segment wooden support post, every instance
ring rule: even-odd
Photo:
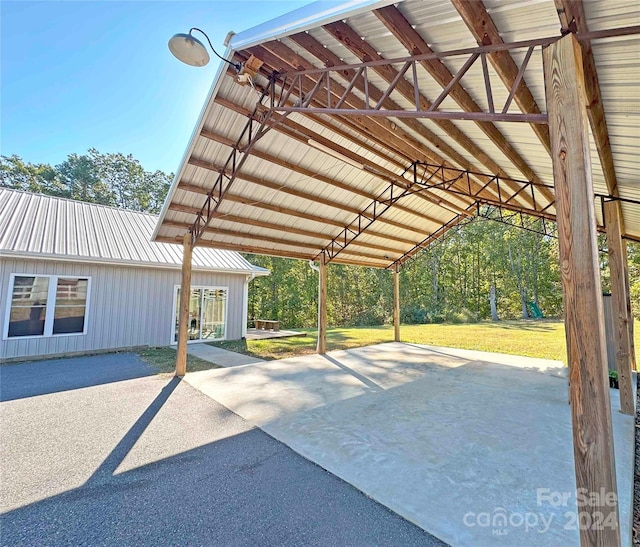
[[[635,347],[634,326],[634,317],[631,303],[630,292],[630,285],[628,264],[627,247],[626,242],[623,242],[622,248],[623,252],[623,260],[624,272],[625,288],[627,299],[626,305],[627,307],[627,313],[629,320],[628,325],[629,331],[630,353],[630,358],[632,370],[637,371],[637,364]]]
[[[327,272],[326,257],[324,253],[321,256],[319,267],[318,309],[318,329],[317,352],[319,354],[326,354],[326,335],[327,313]]]
[[[629,321],[628,308],[629,296],[627,292],[625,277],[626,261],[626,244],[622,239],[622,215],[619,201],[609,201],[604,204],[604,209],[610,273],[613,325],[613,341],[615,349],[620,395],[620,406],[623,413],[631,415],[635,415],[632,381],[631,352]]]
[[[188,231],[183,238],[183,253],[182,276],[180,291],[180,295],[178,341],[175,374],[175,376],[181,377],[186,374],[188,334],[189,322],[189,311],[191,288],[192,255],[193,245],[192,234]]]
[[[619,546],[620,537],[612,425],[606,355],[602,296],[601,292],[593,188],[581,47],[575,36],[569,34],[543,49],[543,61],[555,189],[568,358],[575,469],[577,490],[586,502],[578,503],[578,514],[595,525],[580,526],[580,545]]]
[[[393,272],[394,298],[393,320],[394,326],[394,341],[400,342],[400,306],[399,283],[399,271],[397,267]]]

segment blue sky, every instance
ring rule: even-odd
[[[193,25],[205,30],[219,53],[224,53],[223,41],[230,29],[239,32],[307,4],[309,0],[287,1],[57,1],[0,1],[1,122],[0,154],[15,154],[32,163],[60,164],[71,153],[83,153],[92,147],[102,152],[121,152],[134,155],[147,170],[176,171],[218,66],[215,56],[205,68],[195,68],[182,64],[169,54],[166,41],[175,33],[188,31]]]

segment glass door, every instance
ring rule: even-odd
[[[223,289],[204,287],[191,288],[189,307],[188,341],[205,340],[215,340],[224,339],[226,334],[226,304],[227,290]],[[180,306],[180,288],[176,286],[176,301],[174,329],[174,342],[177,342],[178,337]]]
[[[203,293],[202,316],[202,322],[201,339],[220,339],[225,337],[225,325],[226,291],[219,289],[204,289]]]

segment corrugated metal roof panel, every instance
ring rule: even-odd
[[[452,121],[448,127],[461,131],[481,152],[452,136],[446,126],[430,120],[381,119],[319,115],[311,116],[295,113],[287,117],[302,129],[271,130],[262,137],[231,188],[231,196],[240,196],[242,201],[224,200],[205,237],[211,242],[220,241],[229,246],[258,246],[266,250],[279,248],[276,243],[258,239],[263,233],[278,239],[277,229],[260,227],[259,223],[281,229],[280,237],[321,250],[322,239],[295,234],[302,229],[333,238],[354,221],[353,207],[363,212],[393,179],[401,182],[401,171],[417,159],[438,156],[455,166],[465,165],[491,176],[495,172],[486,166],[492,163],[514,178],[529,180],[529,168],[545,185],[553,184],[551,156],[529,124],[500,122],[493,124],[527,165],[521,166],[493,141],[479,125],[469,121]],[[620,196],[637,200],[640,138],[640,110],[637,90],[640,86],[640,38],[636,35],[592,41],[609,131]],[[347,7],[310,14],[311,7],[264,25],[236,36],[231,43],[240,48],[262,44],[274,51],[282,50],[282,44],[314,66],[321,67],[325,63],[288,36],[304,31],[344,63],[357,63],[361,60],[321,26],[332,21],[343,21],[385,58],[404,57],[409,53],[371,10],[392,2],[356,2]],[[456,219],[456,207],[437,205],[414,193],[403,198],[371,226],[372,232],[363,231],[353,243],[355,252],[377,253],[378,261],[350,253],[351,244],[340,254],[343,260],[376,263],[387,260],[386,252],[365,245],[384,246],[385,236],[403,241],[389,240],[397,251],[409,250],[427,234]],[[477,41],[450,0],[407,0],[394,4],[435,52],[477,46]],[[520,2],[485,0],[484,4],[505,42],[559,35],[560,23],[553,0],[527,0]],[[639,25],[640,8],[636,3],[605,0],[584,3],[590,30]],[[208,103],[201,123],[207,128],[235,142],[248,119],[214,101]],[[226,74],[214,86],[216,97],[253,111],[257,93],[249,86],[240,86]],[[231,148],[196,134],[185,156],[221,165],[227,161]],[[542,112],[545,107],[545,89],[540,51],[536,49],[524,73],[524,81]],[[366,168],[359,169],[308,145],[306,135],[313,133],[358,156]],[[484,77],[479,61],[459,82],[478,105],[488,108]],[[210,189],[218,174],[192,165],[182,165],[180,181]],[[175,237],[181,233],[175,226],[162,224],[162,220],[192,224],[194,216],[166,207],[156,231],[159,237]],[[432,102],[441,92],[441,87],[421,65],[417,70],[421,94]],[[204,202],[204,194],[177,189],[170,196],[169,201],[199,209]],[[608,194],[598,153],[592,138],[591,155],[595,193]],[[627,233],[640,238],[640,220],[636,205],[623,206]],[[488,69],[497,108],[509,92],[490,62]],[[459,207],[467,207],[468,201],[441,189],[427,192],[435,199],[443,198]],[[368,71],[368,84],[386,90],[387,80],[372,69]],[[241,179],[243,175],[286,186],[288,193]],[[461,67],[467,57],[448,57],[442,61],[453,74]],[[390,96],[401,108],[412,108],[412,100],[395,89]],[[246,226],[224,220],[225,213],[251,220]],[[459,112],[461,107],[449,96],[440,108]],[[242,237],[215,235],[216,226],[229,232],[242,230]],[[526,49],[510,52],[517,66],[522,63]],[[420,126],[431,132],[444,146],[431,142]],[[364,99],[362,90],[353,89],[357,102]],[[515,199],[520,205],[527,199],[524,192]],[[349,82],[336,76],[343,90]],[[287,63],[276,59],[274,69]],[[269,41],[281,40],[279,49]],[[514,101],[509,112],[519,111]],[[273,155],[274,163],[262,158]],[[258,84],[266,84],[261,75]]]
[[[180,267],[182,263],[181,246],[165,243],[151,242],[150,238],[158,218],[153,215],[54,197],[0,188],[0,255],[18,255],[36,258],[51,258],[89,260],[98,263],[121,263],[131,265],[150,265]],[[236,252],[197,247],[193,251],[193,267],[200,270],[225,271],[244,273],[265,273],[264,269],[252,265]]]

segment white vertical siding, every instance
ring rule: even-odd
[[[87,322],[87,334],[67,336],[0,340],[0,360],[26,357],[122,348],[136,346],[165,346],[169,344],[172,336],[174,286],[180,284],[181,272],[177,269],[109,266],[80,263],[0,258],[0,332],[4,334],[10,277],[11,273],[87,276],[92,277]],[[192,285],[228,287],[227,339],[237,339],[243,336],[245,274],[212,273],[197,271],[192,274]]]

